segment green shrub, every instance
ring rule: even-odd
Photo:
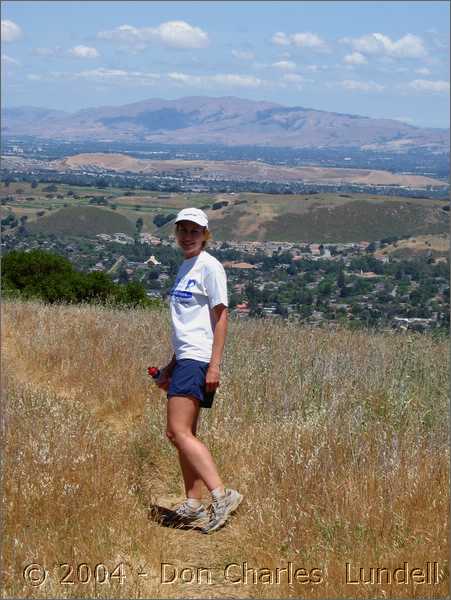
[[[70,303],[91,302],[130,306],[154,307],[162,303],[148,299],[143,284],[136,282],[131,282],[125,285],[115,284],[105,272],[95,272],[85,273],[77,271],[69,260],[59,255],[44,250],[20,251],[14,250],[4,255],[1,259],[1,268],[2,276],[1,285],[3,294],[8,297],[39,298],[51,303],[64,301]]]

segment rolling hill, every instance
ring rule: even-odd
[[[28,189],[14,196],[14,201],[1,207],[2,218],[12,211],[18,219],[27,215],[27,228],[33,233],[38,232],[91,237],[99,233],[113,233],[122,232],[132,236],[136,229],[136,222],[139,216],[143,221],[143,232],[152,233],[164,238],[173,235],[174,223],[170,221],[162,227],[157,227],[153,221],[157,215],[166,217],[188,206],[202,207],[206,211],[214,239],[218,241],[271,241],[341,243],[363,241],[373,241],[392,236],[400,237],[445,234],[449,231],[449,204],[442,200],[357,193],[348,194],[332,193],[288,194],[241,193],[197,194],[174,193],[161,196],[157,193],[142,193],[130,196],[123,194],[123,190],[111,188],[109,200],[117,209],[89,205],[86,195],[77,200],[68,194],[68,186],[59,188],[61,199],[47,198],[41,191],[30,200]],[[8,235],[10,230],[6,229],[3,235]]]
[[[449,228],[449,213],[443,210],[444,203],[440,201],[379,196],[362,197],[358,195],[317,194],[312,196],[248,194],[241,194],[225,206],[217,210],[206,210],[209,220],[209,224],[215,240],[238,240],[340,243],[363,241],[373,241],[392,236],[402,237],[410,235],[430,234],[447,232]],[[167,236],[173,234],[173,221],[158,229],[158,235]]]
[[[82,236],[91,237],[100,233],[111,233],[122,232],[131,235],[135,232],[135,226],[126,217],[111,210],[88,206],[71,206],[53,212],[44,216],[36,221],[28,224],[27,228],[33,233],[41,232],[49,234]]]

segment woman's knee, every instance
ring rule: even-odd
[[[188,430],[181,430],[170,428],[166,429],[166,435],[170,442],[177,447],[181,447],[189,439],[194,437],[192,431]]]
[[[170,442],[174,445],[175,445],[174,440],[174,434],[171,429],[167,429],[166,432],[166,436]]]

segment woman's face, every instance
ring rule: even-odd
[[[176,235],[176,239],[186,258],[190,258],[199,254],[202,249],[202,243],[205,238],[204,228],[196,223],[190,221],[184,220],[177,223],[175,235]]]

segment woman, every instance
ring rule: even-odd
[[[164,367],[157,383],[159,387],[167,391],[167,436],[177,449],[187,498],[174,512],[171,524],[199,526],[204,533],[209,533],[223,526],[230,515],[240,504],[243,496],[235,490],[225,488],[208,448],[195,436],[200,408],[211,408],[215,391],[219,385],[221,361],[227,328],[227,286],[225,270],[219,261],[203,249],[210,237],[207,214],[198,208],[188,208],[180,211],[175,220],[177,242],[185,256],[170,294],[170,305],[174,354],[169,364]],[[203,483],[213,496],[209,512],[201,501]]]

